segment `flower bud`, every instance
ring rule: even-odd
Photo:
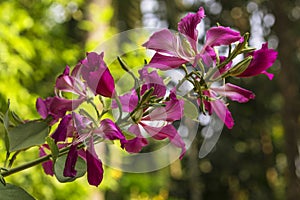
[[[241,61],[230,69],[225,75],[226,77],[229,76],[236,76],[244,72],[248,67],[253,58],[252,56],[249,56],[245,58],[245,59]]]

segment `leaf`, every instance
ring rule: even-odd
[[[22,124],[25,122],[13,111],[11,111],[11,115],[16,124]]]
[[[14,200],[18,199],[27,200],[34,200],[34,197],[33,197],[29,194],[23,189],[17,186],[10,184],[6,184],[6,186],[0,184],[0,200]]]
[[[84,160],[80,157],[78,157],[75,167],[77,173],[75,177],[66,177],[63,175],[64,167],[65,169],[65,164],[67,157],[67,155],[64,155],[58,158],[57,159],[54,166],[54,172],[56,177],[58,181],[63,183],[66,182],[71,182],[80,177],[84,176],[87,170],[86,164],[85,160]]]
[[[9,152],[25,149],[32,146],[39,145],[44,143],[45,139],[49,132],[49,128],[48,124],[42,121],[31,121],[24,124],[19,125],[9,130],[9,134],[8,134],[10,145]]]
[[[2,185],[6,186],[6,182],[3,176],[0,174],[0,181],[2,184]],[[1,172],[1,171],[0,170],[0,172]]]
[[[50,137],[48,137],[46,138],[47,144],[48,144],[51,151],[51,152],[52,157],[54,164],[59,154],[59,149],[57,145],[55,143],[54,139]]]
[[[10,102],[8,99],[8,108],[4,116],[3,120],[3,124],[5,129],[5,133],[4,137],[5,145],[7,153],[9,153],[9,146],[10,146],[8,134],[9,124],[9,110]]]
[[[184,116],[188,118],[198,122],[199,111],[197,107],[190,101],[185,98],[181,98],[184,100]]]

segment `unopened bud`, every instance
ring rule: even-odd
[[[253,58],[252,56],[248,56],[248,57],[241,61],[229,70],[228,73],[225,74],[228,76],[236,76],[242,73],[247,69]]]
[[[132,115],[130,115],[132,119],[136,124],[139,123],[143,116],[143,108],[140,108],[136,110],[132,113],[130,114]]]
[[[142,105],[148,102],[149,102],[150,99],[154,91],[154,89],[152,86],[149,90],[145,91],[146,92],[142,95],[140,105]]]

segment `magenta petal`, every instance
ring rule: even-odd
[[[132,139],[128,140],[127,141],[124,145],[125,150],[130,153],[137,153],[141,151],[144,146],[148,145],[148,143],[147,139],[142,136],[139,128],[138,125],[134,124],[135,125],[131,125],[128,130],[129,132],[134,134],[136,137]]]
[[[163,107],[159,107],[152,111],[150,114],[143,118],[143,120],[151,120],[149,121],[161,120],[165,121],[172,122],[176,120],[180,120],[182,118],[183,114],[184,106],[184,102],[183,100],[179,100],[177,99],[175,94],[171,92],[170,98],[171,99],[164,104],[167,106]]]
[[[48,111],[46,103],[46,101],[41,98],[38,98],[36,102],[36,108],[38,112],[44,120],[45,119],[46,119],[48,115]]]
[[[63,174],[66,177],[75,177],[77,173],[77,169],[76,171],[75,167],[77,160],[78,156],[77,145],[71,145],[70,149],[68,153]]]
[[[70,67],[67,65],[62,75],[69,75],[70,71]]]
[[[114,91],[115,87],[114,80],[112,76],[103,59],[104,55],[103,53],[99,54],[95,53],[96,52],[92,52],[87,54],[87,58],[82,61],[81,60],[82,65],[81,72],[83,79],[86,80],[88,85],[94,93],[94,95],[99,94],[106,97],[111,97],[114,95]]]
[[[64,116],[60,122],[60,123],[55,131],[51,136],[54,140],[56,144],[58,142],[61,141],[65,141],[67,136],[69,127],[71,127],[71,125],[72,115],[70,114],[65,116]]]
[[[50,115],[54,119],[49,123],[52,124],[58,121],[60,117],[61,118],[64,117],[67,111],[71,111],[77,108],[85,99],[83,98],[78,99],[74,100],[71,100],[60,98],[56,96],[54,97],[48,97],[48,98],[44,100],[40,98],[37,99],[36,106],[37,110],[42,117],[43,118],[45,119],[46,118]]]
[[[154,127],[143,124],[142,125],[143,127],[147,132],[152,137],[157,140],[162,140],[166,138],[168,138],[173,145],[182,149],[182,151],[180,157],[181,159],[185,152],[186,151],[185,144],[181,137],[173,125],[169,124],[165,126],[161,127]]]
[[[159,69],[164,70],[168,70],[173,68],[177,68],[183,64],[187,63],[189,61],[180,58],[178,57],[172,56],[168,56],[157,53],[152,57],[152,58],[148,66],[150,67]]]
[[[100,129],[95,131],[96,135],[97,133],[97,131],[103,132],[105,138],[109,139],[110,140],[114,140],[118,139],[123,140],[125,139],[125,136],[124,136],[119,128],[112,120],[108,119],[103,119],[100,123]]]
[[[98,54],[95,52],[91,52],[87,53],[87,60],[89,67],[94,66],[92,67],[99,66],[103,60],[104,56],[104,52],[102,52],[99,54]]]
[[[114,92],[115,88],[114,80],[108,68],[107,67],[101,76],[100,80],[99,81],[97,86],[96,93],[106,97],[112,97],[114,96]]]
[[[55,85],[56,89],[67,92],[74,92],[74,82],[75,82],[72,77],[64,75],[63,76],[59,76],[56,80],[56,84]]]
[[[75,112],[72,112],[73,124],[74,128],[79,134],[84,133],[86,133],[85,130],[90,127],[91,127],[92,122],[93,123],[90,118],[88,118]]]
[[[210,105],[212,109],[220,119],[224,122],[226,126],[230,129],[234,126],[234,122],[231,114],[229,110],[225,104],[222,100],[216,99],[217,100],[213,100],[207,103],[210,104]],[[216,96],[212,95],[211,96],[212,98],[216,98]]]
[[[148,90],[153,87],[154,89],[153,94],[151,95],[155,95],[158,97],[164,97],[166,92],[166,87],[164,83],[162,78],[158,75],[157,71],[153,71],[149,73],[148,72],[147,68],[142,68],[144,69],[139,70],[140,78],[146,83],[142,86],[141,91],[141,95],[143,95],[146,90]]]
[[[73,76],[68,76],[70,75],[66,74],[67,69],[69,69],[69,67],[67,66],[63,74],[59,76],[56,80],[55,88],[58,90],[65,92],[70,92],[78,95],[82,95],[86,88],[85,84],[80,80]]]
[[[198,36],[198,32],[196,28],[197,26],[205,16],[203,7],[200,7],[197,13],[190,13],[183,18],[181,20],[178,24],[178,28],[179,32],[183,33],[184,35],[188,36],[188,40],[189,40],[191,44],[193,49],[196,51],[197,47]]]
[[[149,49],[156,50],[154,51],[162,52],[175,56],[178,54],[175,52],[176,48],[174,47],[174,43],[176,43],[176,39],[175,35],[171,31],[167,29],[163,29],[163,30],[156,32],[151,36],[147,42],[142,45],[143,46]]]
[[[89,87],[90,87],[95,94],[99,94],[106,97],[112,97],[115,89],[114,80],[108,69],[109,68],[100,68],[96,71],[90,72],[88,78],[86,79]]]
[[[273,65],[277,57],[277,53],[275,50],[271,49],[268,48],[268,43],[264,43],[261,49],[255,51],[248,55],[252,55],[253,57],[253,59],[248,67],[244,72],[237,76],[240,77],[248,77],[255,76],[260,74],[264,74],[267,75],[270,80],[273,78],[273,74],[271,74],[265,71]]]
[[[213,64],[216,60],[216,55],[215,51],[212,47],[208,46],[206,46],[206,48],[202,50],[202,52],[196,56],[196,60],[195,61],[197,61],[199,59],[201,59],[205,65],[209,66]]]
[[[221,77],[219,76],[221,75],[228,71],[232,66],[233,61],[231,61],[223,67],[221,68],[217,71],[215,73],[213,76],[213,78]],[[226,60],[227,57],[223,56],[218,57],[220,58],[220,63],[221,63]]]
[[[50,161],[43,162],[42,165],[43,169],[45,173],[45,174],[53,176],[54,174],[53,168],[53,164],[52,160],[48,160]],[[39,149],[39,156],[42,157],[47,155],[44,149],[45,148],[49,149],[48,145],[42,145]]]
[[[103,177],[103,169],[101,160],[98,157],[95,151],[93,142],[92,137],[89,142],[89,144],[88,148],[86,152],[87,168],[87,173],[88,181],[90,185],[98,186],[102,181]]]
[[[170,101],[166,102],[166,108],[165,106],[167,113],[167,117],[168,115],[167,121],[171,121],[180,120],[182,118],[184,110],[184,100],[180,99],[177,99],[176,92],[175,88],[170,91],[170,96],[169,94]]]
[[[242,38],[239,32],[232,29],[228,27],[219,26],[217,27],[213,27],[208,30],[206,36],[206,41],[205,46],[209,46],[211,47],[223,45],[228,45],[234,42],[236,42],[240,40]]]
[[[140,137],[136,137],[134,138],[126,141],[128,142],[125,144],[124,145],[125,150],[130,153],[137,153],[141,151],[143,147],[148,145],[148,142],[146,138]]]
[[[255,95],[250,91],[235,85],[228,83],[225,84],[225,85],[221,87],[215,88],[212,87],[211,89],[218,93],[220,95],[228,98],[231,100],[243,103],[255,98]]]
[[[118,97],[121,103],[122,107],[122,111],[127,112],[132,112],[134,110],[138,103],[138,96],[137,96],[135,91],[130,92],[132,93],[128,93]],[[118,106],[115,100],[113,100],[111,106],[113,109],[118,108]]]
[[[73,92],[74,88],[74,82],[75,82],[73,78],[75,78],[70,76],[69,75],[70,67],[68,66],[67,65],[63,73],[63,74],[60,75],[56,80],[56,82],[55,87],[59,90],[65,91],[68,92]]]
[[[267,72],[268,71],[263,71],[262,74],[264,74],[270,79],[268,80],[272,80],[274,76],[275,75]]]
[[[67,111],[71,111],[77,108],[84,100],[84,98],[79,99],[71,100],[61,98],[54,96],[56,97],[50,98],[49,99],[48,109],[49,114],[53,116],[54,119],[61,118],[64,116]],[[48,98],[47,99],[48,101]]]

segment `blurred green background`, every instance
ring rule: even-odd
[[[93,50],[101,42],[122,31],[144,27],[168,28],[177,30],[178,20],[188,12],[196,12],[201,5],[206,9],[205,28],[219,23],[251,34],[250,44],[258,48],[263,41],[269,41],[269,46],[278,50],[280,56],[270,71],[276,75],[271,82],[264,76],[245,79],[235,79],[231,81],[255,92],[257,98],[246,104],[229,103],[236,124],[232,130],[224,129],[215,149],[203,159],[197,158],[201,138],[197,138],[182,161],[176,161],[168,167],[151,173],[139,174],[125,173],[106,167],[104,180],[99,188],[89,186],[85,178],[81,178],[73,183],[63,184],[57,182],[54,178],[44,175],[40,166],[20,173],[7,178],[7,182],[12,182],[24,188],[37,199],[54,200],[72,199],[76,200],[89,199],[100,200],[104,199],[161,200],[169,199],[174,200],[217,200],[221,199],[242,200],[300,200],[300,159],[299,155],[300,105],[300,0],[294,0],[221,0],[71,0],[0,0],[0,112],[7,110],[7,99],[11,99],[11,109],[20,115],[30,119],[39,117],[35,110],[35,99],[40,96],[44,98],[54,93],[53,89],[55,77],[62,72],[66,65],[73,66],[85,56],[85,52]],[[19,155],[20,163],[38,157],[37,148]],[[0,142],[0,162],[4,160],[6,147]],[[136,63],[135,56],[127,56],[127,63]],[[1,124],[0,133],[3,136],[3,128]],[[113,73],[119,70],[112,69]]]

